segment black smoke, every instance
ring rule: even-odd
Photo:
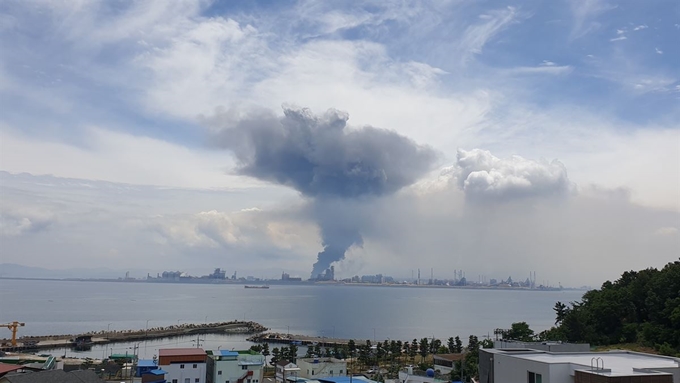
[[[347,128],[348,114],[332,109],[321,116],[316,116],[307,109],[284,108],[284,117],[280,118],[268,111],[253,112],[248,115],[235,117],[225,112],[208,122],[218,127],[217,144],[235,153],[238,165],[237,173],[292,187],[311,199],[314,216],[320,226],[324,250],[318,254],[318,260],[313,266],[312,277],[322,272],[334,262],[343,259],[346,251],[352,245],[361,245],[363,240],[359,230],[359,223],[350,211],[341,207],[343,201],[373,198],[393,193],[400,189],[413,183],[431,168],[437,156],[434,151],[390,130],[367,127],[352,129]]]

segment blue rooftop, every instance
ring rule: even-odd
[[[157,369],[149,371],[150,374],[157,375],[162,375],[167,374],[167,372],[161,369]]]
[[[240,354],[236,351],[224,350],[218,350],[217,353],[218,354],[221,356],[237,356]]]
[[[152,360],[139,360],[137,364],[138,367],[157,367],[156,363]]]

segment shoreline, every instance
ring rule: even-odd
[[[1,276],[0,280],[44,281],[71,282],[97,282],[136,283],[202,285],[217,285],[240,286],[256,284],[265,284],[271,286],[340,286],[373,287],[414,288],[460,289],[473,290],[521,291],[589,291],[590,288],[541,287],[534,288],[502,286],[487,286],[469,285],[459,286],[444,285],[385,283],[387,284],[353,282],[313,281],[287,282],[279,280],[251,281],[235,281],[207,280],[199,278],[194,278],[187,280],[157,280],[156,278],[148,279],[114,279],[92,278],[43,278],[13,277]]]

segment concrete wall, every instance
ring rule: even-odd
[[[168,372],[165,376],[166,381],[169,383],[173,383],[173,379],[177,379],[177,383],[185,383],[187,378],[189,378],[189,383],[206,383],[206,363],[200,363],[190,362],[188,363],[179,363],[167,365],[158,365],[163,370]],[[194,364],[196,364],[197,368],[193,368]],[[184,368],[180,368],[183,364]]]
[[[527,383],[528,372],[533,372],[542,375],[542,383],[573,383],[572,379],[568,374],[565,378],[552,377],[550,373],[551,365],[544,363],[516,358],[499,353],[493,355],[493,363],[494,375],[496,379],[496,383]]]

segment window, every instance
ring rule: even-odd
[[[181,364],[180,367],[180,369],[184,369],[185,365],[183,364]]]
[[[312,371],[312,375],[315,375],[315,371],[313,369]]]
[[[200,382],[200,378],[195,378],[195,383],[199,383]]]
[[[222,375],[222,371],[218,371],[218,374],[216,375]]]
[[[172,382],[173,383],[178,383],[178,380],[177,379],[173,379]]]
[[[193,367],[194,369],[197,368],[197,364],[193,364]]]
[[[242,370],[247,370],[247,365],[243,365],[241,366]]]
[[[543,375],[532,372],[528,372],[528,377],[527,382],[530,383],[542,383],[542,376]]]
[[[333,376],[333,370],[330,370],[330,375]]]
[[[343,374],[343,370],[341,369],[339,372],[340,376],[341,375]]]
[[[190,380],[190,378],[185,378],[184,381],[184,383],[191,383]]]

